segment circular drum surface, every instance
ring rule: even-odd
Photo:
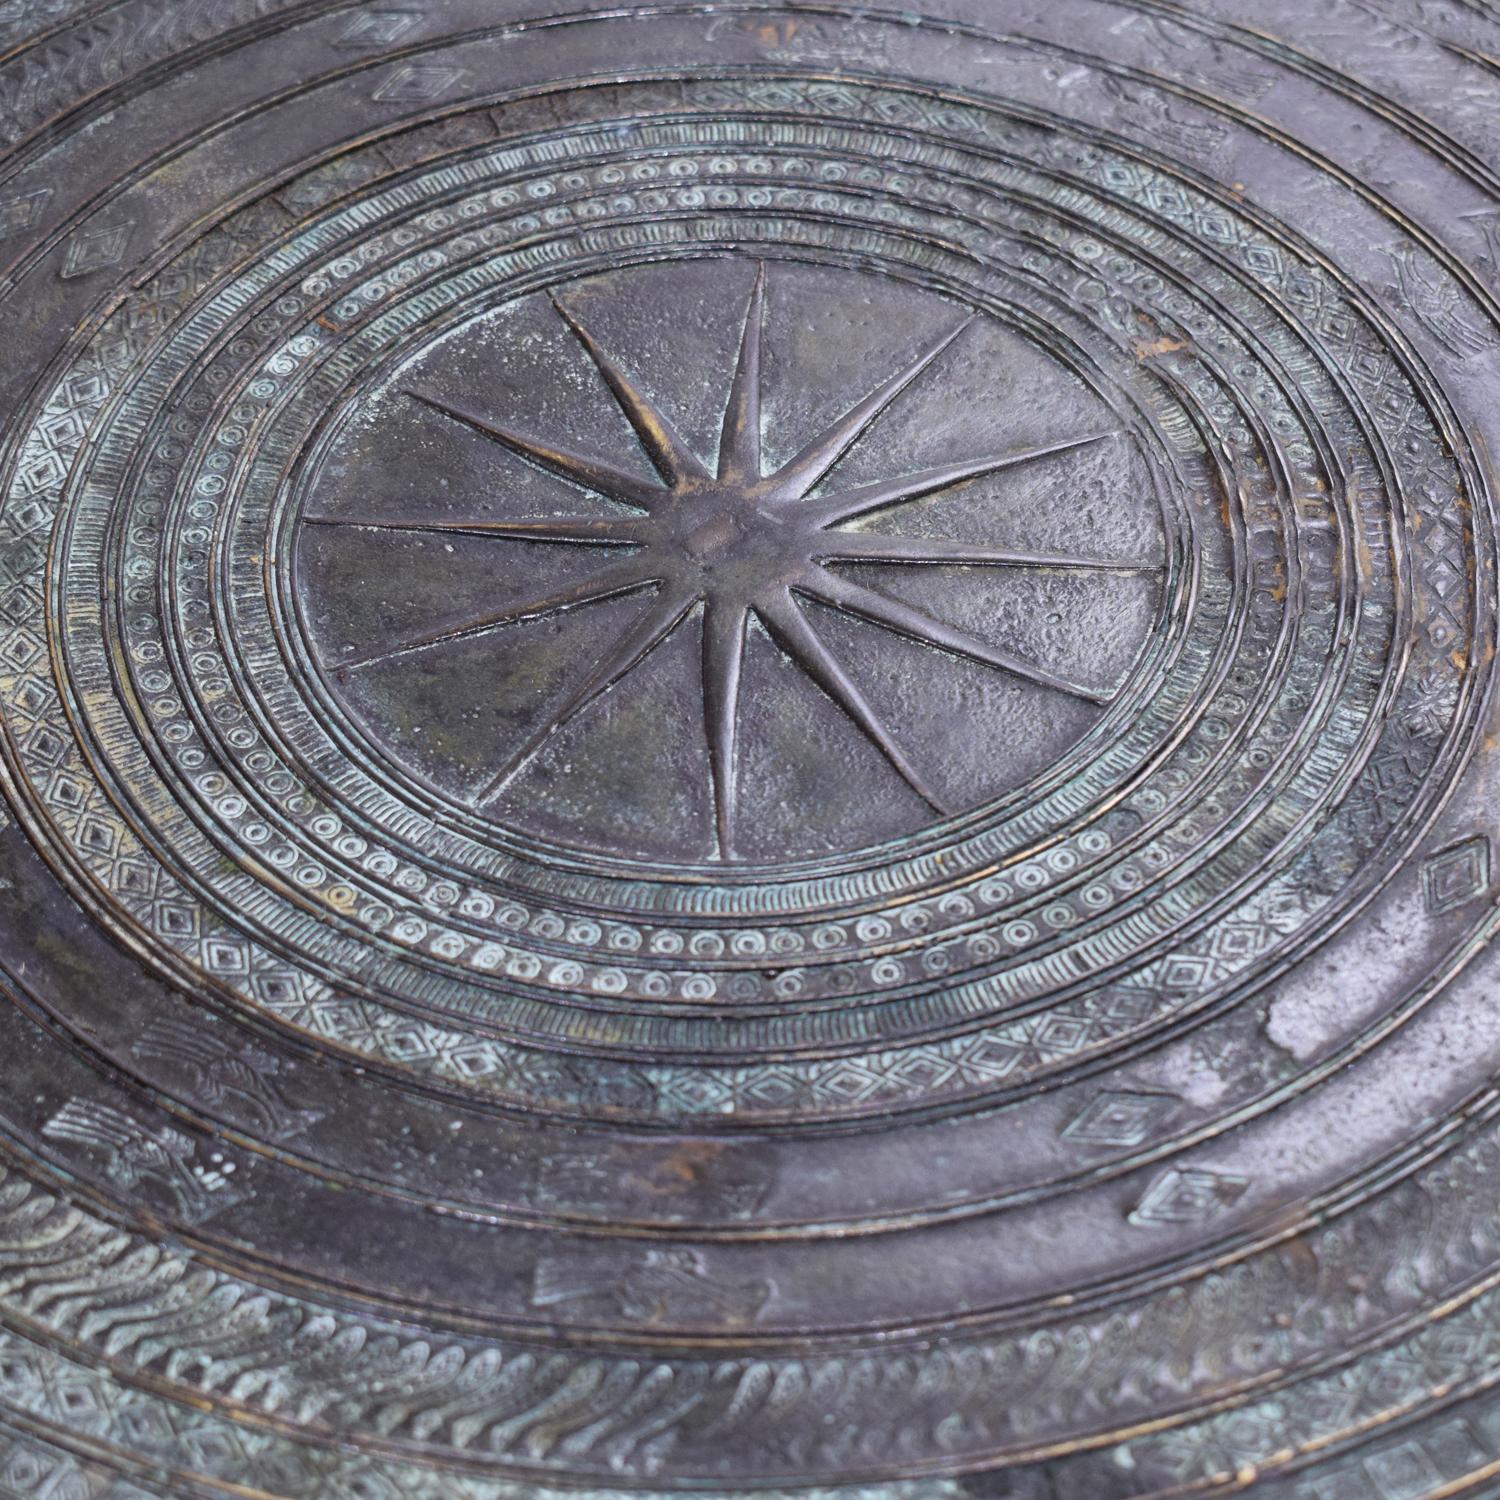
[[[1500,17],[1488,0],[924,0],[920,11],[840,4],[492,0],[6,0],[0,7],[0,787],[0,988],[0,1494],[60,1500],[534,1500],[765,1496],[837,1500],[1117,1500],[1251,1491],[1280,1500],[1500,1495],[1500,959],[1500,713],[1495,705],[1500,338]]]

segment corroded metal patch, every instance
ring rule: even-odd
[[[0,7],[0,249],[10,351],[0,485],[0,900],[10,1045],[0,1060],[0,1486],[24,1495],[538,1498],[573,1493],[1104,1500],[1246,1489],[1296,1500],[1484,1494],[1499,1466],[1494,1123],[1495,543],[1490,453],[1500,377],[1497,18],[1466,4],[1192,5],[935,0],[916,14],[830,6],[588,6],[561,16],[524,3],[108,0]]]

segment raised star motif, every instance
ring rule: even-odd
[[[826,567],[836,562],[1155,572],[1155,564],[1071,555],[1050,555],[950,541],[843,530],[842,525],[975,478],[1084,447],[1115,435],[1098,432],[812,495],[864,431],[965,332],[973,318],[956,325],[864,397],[771,474],[762,471],[761,364],[766,272],[761,264],[749,299],[722,425],[716,469],[711,473],[636,379],[605,350],[566,302],[554,295],[552,304],[594,364],[660,478],[649,482],[600,459],[539,440],[413,389],[404,394],[443,420],[466,427],[552,474],[636,512],[610,518],[447,521],[307,517],[310,524],[571,544],[617,554],[583,579],[439,624],[381,650],[341,664],[340,674],[605,599],[651,591],[635,622],[601,653],[559,705],[488,778],[472,800],[481,809],[497,798],[556,732],[631,672],[696,609],[702,609],[701,689],[720,856],[733,857],[738,701],[747,627],[753,613],[778,645],[861,730],[912,789],[938,813],[949,811],[822,639],[801,600],[814,600],[887,630],[1097,705],[1110,702],[1112,689],[1075,681],[959,631],[934,616]]]

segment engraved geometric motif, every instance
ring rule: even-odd
[[[455,87],[465,75],[465,69],[423,65],[408,65],[395,70],[370,96],[377,103],[423,103],[431,101]]]
[[[1039,1039],[1044,1040],[1055,1055],[1066,1055],[1077,1043],[1053,1026],[1049,1031],[1039,1034]],[[848,1094],[850,1085],[856,1075],[835,1069],[831,1076],[836,1079],[832,1091],[834,1095]],[[851,1098],[867,1098],[872,1097],[857,1089]],[[421,1049],[421,1055],[446,1056],[443,1052],[429,1054],[426,1049]],[[232,972],[231,968],[224,972]]]
[[[8,235],[29,227],[51,196],[53,190],[49,187],[41,187],[21,193],[0,198],[0,235]]]
[[[1108,1090],[1096,1096],[1062,1131],[1064,1137],[1088,1145],[1124,1147],[1142,1144],[1180,1103],[1172,1095],[1155,1093],[1136,1093],[1120,1090]]]
[[[828,563],[848,563],[1122,573],[1155,572],[1148,562],[981,546],[964,541],[844,530],[844,523],[890,512],[914,500],[939,498],[965,482],[1077,450],[1112,434],[1089,434],[820,493],[819,485],[867,430],[968,328],[972,318],[953,326],[769,473],[763,468],[761,372],[767,271],[756,268],[723,418],[716,470],[711,473],[635,376],[608,352],[566,301],[554,294],[552,305],[589,357],[660,478],[647,484],[617,465],[547,443],[415,389],[403,393],[416,404],[631,512],[616,518],[432,519],[310,515],[304,524],[451,537],[466,536],[604,549],[625,556],[579,578],[472,616],[456,618],[337,663],[338,676],[594,603],[654,590],[644,607],[558,705],[485,779],[472,800],[481,809],[495,800],[557,732],[659,650],[696,607],[703,610],[702,693],[720,858],[733,856],[740,701],[748,623],[755,618],[864,734],[919,797],[940,814],[946,807],[827,644],[803,605],[809,599],[895,633],[1092,703],[1108,705],[1112,694],[981,640]]]
[[[1440,915],[1454,910],[1487,893],[1492,879],[1491,847],[1488,835],[1478,834],[1429,856],[1422,866],[1421,875],[1424,902],[1429,915]]]
[[[122,260],[133,228],[132,223],[124,222],[76,233],[69,241],[66,256],[59,274],[65,279],[78,277],[116,265]]]
[[[1196,1223],[1207,1219],[1233,1204],[1249,1186],[1249,1179],[1243,1175],[1204,1168],[1174,1168],[1159,1174],[1127,1217],[1129,1223],[1139,1227],[1154,1227]]]
[[[347,22],[336,38],[335,45],[346,48],[358,48],[386,46],[394,42],[420,21],[422,17],[421,10],[391,9],[361,7]]]
[[[1350,14],[1049,1],[1001,22],[973,3],[920,12],[454,4],[45,0],[0,8],[0,92],[15,186],[46,179],[79,216],[0,206],[15,327],[0,546],[0,778],[17,817],[0,838],[7,1035],[0,1066],[0,1484],[48,1500],[220,1491],[337,1500],[561,1500],[569,1494],[877,1500],[1138,1496],[1264,1488],[1268,1500],[1416,1500],[1483,1487],[1500,1421],[1474,1376],[1500,1368],[1491,887],[1493,512],[1487,466],[1499,310],[1482,252],[1496,27],[1483,6],[1357,0]],[[890,600],[1061,685],[893,625]],[[891,502],[780,541],[795,515],[864,488]],[[803,493],[755,496],[840,433],[851,440]],[[845,534],[880,556],[822,557]]]

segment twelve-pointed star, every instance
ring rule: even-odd
[[[751,292],[723,421],[716,471],[710,472],[651,397],[556,295],[552,302],[599,372],[659,476],[659,483],[638,478],[602,460],[549,445],[414,390],[407,397],[573,484],[630,508],[635,514],[601,518],[438,521],[308,517],[315,524],[572,544],[620,551],[620,557],[577,581],[448,622],[341,666],[341,673],[594,602],[651,589],[651,597],[629,628],[606,648],[568,694],[488,779],[473,801],[481,808],[497,797],[555,733],[645,659],[697,607],[702,606],[702,694],[720,857],[732,856],[738,702],[747,624],[754,613],[774,640],[851,719],[919,796],[939,813],[947,810],[815,630],[798,597],[818,601],[898,634],[1093,703],[1105,704],[1111,695],[968,636],[927,613],[826,568],[828,562],[990,566],[1130,572],[1158,571],[1144,563],[1007,550],[954,541],[841,530],[839,525],[987,474],[1094,443],[1113,434],[1103,433],[941,466],[809,497],[860,435],[974,320],[956,326],[862,399],[771,474],[763,473],[760,371],[766,276],[761,264]]]

